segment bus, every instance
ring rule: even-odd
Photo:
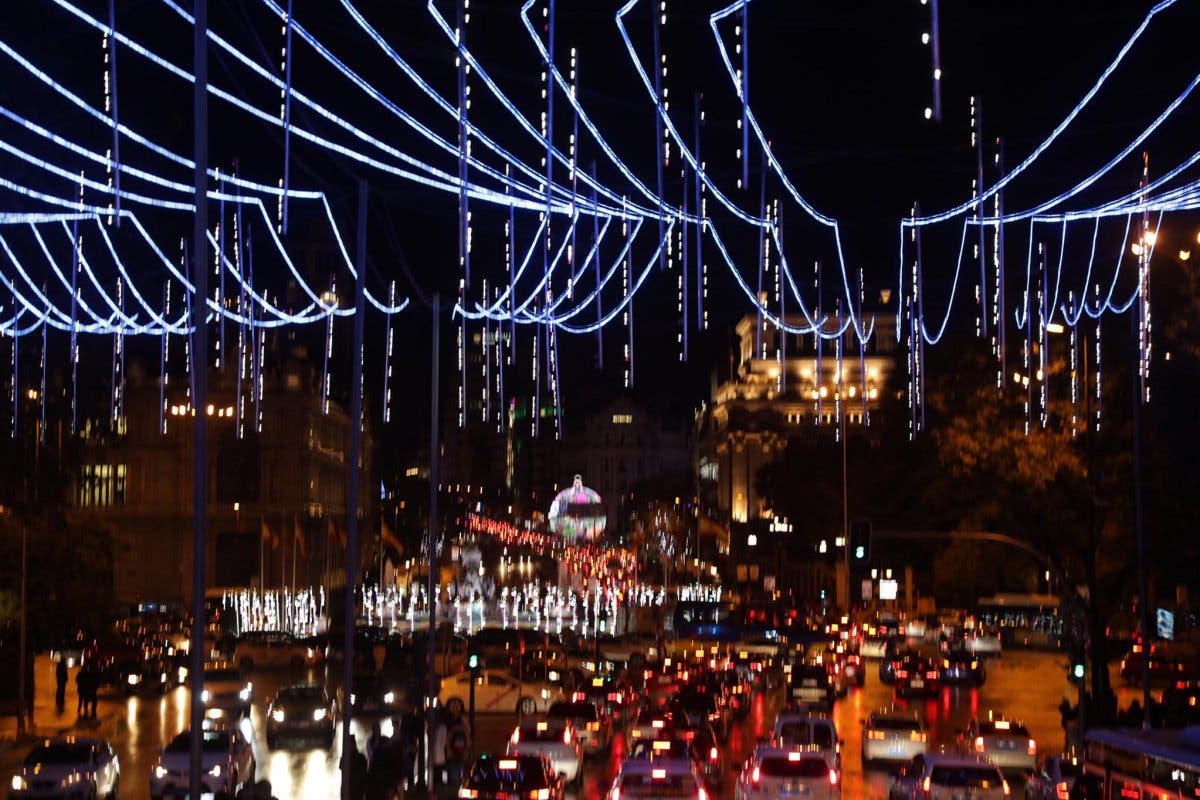
[[[985,628],[998,631],[1003,648],[1059,649],[1063,635],[1063,618],[1060,612],[1060,600],[1056,595],[1013,593],[1001,593],[993,596],[979,598],[976,609],[977,622]]]
[[[1088,800],[1119,800],[1126,798],[1141,800],[1178,800],[1182,798],[1200,798],[1200,726],[1180,730],[1094,729],[1085,735],[1084,796]]]
[[[741,609],[733,603],[722,601],[696,601],[689,600],[677,602],[671,617],[673,635],[677,639],[729,642],[736,641],[741,638],[743,621]]]

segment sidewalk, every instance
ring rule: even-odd
[[[76,713],[77,699],[74,680],[76,669],[72,669],[69,676],[64,711],[60,714],[55,707],[54,699],[55,689],[54,666],[46,653],[35,656],[33,723],[32,727],[27,727],[24,740],[18,743],[16,719],[13,715],[0,716],[0,751],[8,750],[16,746],[27,746],[38,739],[73,734],[84,736],[106,736],[113,732],[116,712],[110,700],[102,695],[98,704],[98,716],[94,719],[79,719]]]

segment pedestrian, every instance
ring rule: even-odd
[[[75,679],[77,690],[77,716],[81,717],[85,716],[86,710],[86,692],[85,688],[88,678],[87,674],[88,662],[84,661],[76,675]]]
[[[442,786],[445,782],[446,748],[448,731],[446,721],[443,715],[439,715],[432,733],[430,741],[430,756],[432,763],[433,778],[435,786]]]
[[[97,711],[98,693],[101,680],[101,676],[99,668],[93,663],[87,670],[87,679],[85,685],[86,690],[85,707],[85,716],[89,717],[93,719],[97,717]]]
[[[363,800],[365,780],[368,767],[366,758],[358,748],[356,737],[352,734],[349,739],[350,745],[350,751],[343,754],[340,763],[340,770],[349,773],[349,800]]]
[[[68,677],[68,669],[65,657],[60,653],[58,661],[55,668],[56,690],[55,700],[56,704],[56,709],[59,714],[63,714],[65,707],[65,700]]]
[[[366,757],[369,765],[374,763],[376,753],[384,743],[385,739],[382,734],[380,722],[376,721],[372,725],[371,733],[366,743]]]

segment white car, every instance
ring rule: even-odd
[[[973,654],[981,656],[1001,656],[1002,648],[1000,636],[997,632],[975,631],[964,635],[963,642],[964,649]]]
[[[973,719],[963,735],[962,748],[964,752],[984,757],[1001,769],[1030,773],[1036,768],[1037,744],[1023,724],[990,711],[986,718]]]
[[[817,715],[785,712],[777,716],[772,735],[772,744],[778,748],[797,749],[819,752],[825,760],[830,770],[841,770],[840,747],[842,743],[833,720],[829,717]]]
[[[43,741],[28,754],[11,780],[9,797],[15,799],[51,797],[116,798],[119,790],[120,770],[117,757],[106,740],[74,737],[61,737]]]
[[[973,800],[1010,800],[1011,789],[996,766],[979,757],[942,753],[928,753],[917,756],[910,762],[897,770],[895,783],[890,787],[889,800],[957,800],[964,797]]]
[[[255,760],[250,743],[237,727],[212,726],[202,730],[202,792],[215,794],[221,791],[233,796],[244,785],[254,784],[255,775]],[[168,792],[181,796],[187,793],[190,782],[190,761],[191,731],[185,731],[175,737],[163,751],[150,771],[149,786],[151,799],[160,800]]]
[[[643,798],[657,798],[668,797],[674,800],[709,800],[709,796],[693,764],[688,761],[674,760],[662,761],[640,760],[626,760],[622,764],[608,795],[609,800],[633,800]]]
[[[814,750],[765,746],[758,746],[743,768],[735,790],[735,799],[740,800],[755,800],[771,798],[794,797],[810,798],[814,800],[830,800],[840,797],[840,775],[838,771],[830,768],[820,753]]]
[[[253,684],[245,679],[236,668],[228,662],[209,662],[205,664],[201,700],[205,708],[205,717],[212,719],[218,719],[226,717],[241,717],[249,715],[253,697]]]
[[[892,707],[875,712],[863,722],[864,728],[862,738],[862,760],[864,765],[872,761],[909,761],[917,755],[928,752],[928,736],[924,726],[915,711]]]
[[[582,776],[581,767],[583,759],[582,743],[571,720],[562,718],[537,718],[524,720],[514,731],[507,746],[507,754],[512,756],[527,755],[545,755],[558,775],[565,783],[574,783]]]
[[[561,688],[549,683],[534,681],[521,682],[506,672],[499,670],[483,670],[473,679],[470,672],[464,672],[442,679],[439,695],[440,703],[450,711],[460,713],[469,708],[469,697],[472,680],[475,681],[475,708],[477,712],[518,712],[529,715],[547,712],[551,704],[562,699],[563,695]]]
[[[862,658],[883,658],[885,655],[887,637],[879,636],[865,636],[861,642],[859,651]]]
[[[244,633],[237,640],[234,655],[234,662],[240,669],[247,670],[266,667],[287,667],[298,669],[317,665],[324,656],[317,649],[297,640],[289,633],[277,631],[257,631]]]

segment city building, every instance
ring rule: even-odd
[[[208,415],[208,519],[207,586],[220,587],[305,585],[334,578],[344,561],[349,417],[336,402],[325,400],[321,374],[304,357],[289,357],[277,368],[264,370],[262,402],[257,404],[247,387],[239,396],[233,376],[212,371],[206,409],[193,408],[189,403],[186,380],[172,381],[161,398],[159,378],[131,368],[126,387],[125,414],[114,433],[106,426],[85,426],[80,432],[82,454],[72,490],[73,515],[105,524],[114,531],[114,592],[118,602],[182,599],[190,594],[192,568],[193,422],[196,413]],[[370,425],[363,433],[360,519],[373,519]],[[370,528],[359,527],[363,552],[370,551]]]

